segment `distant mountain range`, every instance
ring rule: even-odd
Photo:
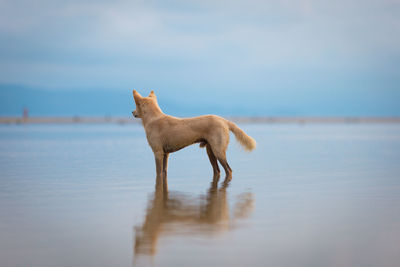
[[[0,110],[0,116],[18,116],[22,115],[24,108],[28,109],[30,116],[130,116],[135,107],[131,89],[125,91],[115,90],[99,90],[95,89],[79,90],[47,90],[18,85],[0,84],[0,97],[1,101]],[[165,113],[177,116],[193,116],[205,114],[232,115],[254,116],[259,114],[255,104],[249,102],[246,104],[239,103],[243,100],[234,96],[231,101],[221,101],[212,96],[208,98],[200,98],[194,96],[190,99],[183,97],[176,93],[162,95],[158,97],[159,105]]]
[[[17,116],[22,114],[24,108],[28,109],[30,115],[37,116],[74,116],[78,115],[87,116],[131,116],[131,111],[135,109],[131,89],[124,92],[120,91],[102,90],[44,90],[26,87],[25,86],[0,84],[0,100],[1,98],[0,113],[1,116]],[[184,113],[183,109],[172,102],[166,105],[175,112]],[[163,104],[169,101],[163,99]]]
[[[158,96],[159,105],[164,112],[175,116],[193,116],[205,114],[215,114],[225,116],[340,116],[345,117],[380,116],[387,117],[400,116],[400,107],[395,99],[380,94],[370,95],[361,93],[345,94],[331,94],[327,97],[324,92],[310,93],[298,93],[294,89],[292,93],[282,93],[278,95],[274,95],[265,90],[258,94],[243,92],[239,93],[222,91],[208,92],[173,91],[164,89],[156,92]],[[21,116],[24,108],[29,109],[29,116],[130,116],[135,107],[131,89],[121,90],[90,89],[82,90],[47,90],[20,85],[0,84],[0,116]]]

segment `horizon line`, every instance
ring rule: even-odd
[[[312,123],[400,123],[400,116],[225,116],[224,118],[237,123],[252,123],[256,124],[271,123],[269,124],[278,123],[295,123],[299,124]],[[0,124],[137,124],[141,121],[130,116],[76,116],[31,116],[27,117],[19,116],[0,116]]]

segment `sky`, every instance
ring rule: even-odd
[[[80,92],[93,92],[95,100],[114,94],[130,97],[133,88],[145,95],[154,89],[160,100],[180,108],[165,107],[184,115],[196,112],[218,112],[222,114],[244,115],[400,116],[400,0],[395,0],[279,1],[207,1],[148,1],[0,0],[0,88],[8,90],[1,99],[3,106],[6,100],[17,103],[19,97],[10,95],[16,86],[46,92],[74,92],[79,99]],[[37,103],[23,103],[28,106],[36,104],[45,107],[49,100],[44,97]],[[57,110],[44,108],[44,113],[53,113]],[[101,109],[93,106],[93,110],[101,114]]]

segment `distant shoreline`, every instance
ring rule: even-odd
[[[259,124],[268,123],[272,124],[277,123],[293,123],[297,124],[316,123],[400,123],[400,117],[235,117],[225,117],[228,119],[238,123],[250,123]],[[43,116],[22,118],[24,117],[9,116],[0,117],[0,124],[109,124],[136,124],[140,123],[140,120],[129,117],[115,117],[107,116],[91,117],[87,116],[57,117]]]

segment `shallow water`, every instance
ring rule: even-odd
[[[244,152],[232,138],[228,154],[228,160],[234,172],[232,182],[224,185],[222,176],[219,184],[212,183],[212,171],[205,150],[192,146],[171,155],[169,167],[168,188],[156,181],[153,155],[147,144],[142,125],[0,125],[0,266],[244,266],[397,266],[400,262],[400,124],[315,124],[311,125],[281,124],[243,124],[242,128],[257,140],[259,147],[252,153]]]

